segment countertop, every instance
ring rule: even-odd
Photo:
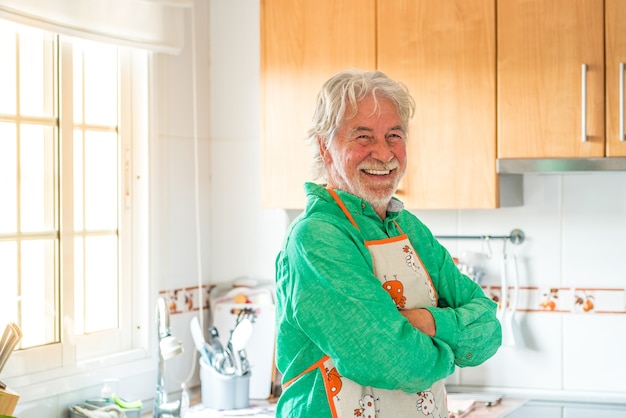
[[[465,393],[448,393],[451,418],[501,418],[526,404],[527,399],[508,398],[500,395],[494,395],[482,393]],[[190,406],[184,418],[211,418],[242,417],[275,418],[276,399],[264,400],[251,400],[249,408],[234,410],[216,410],[205,408],[202,403],[200,386],[189,389]],[[142,414],[140,418],[152,418],[152,411]]]
[[[496,418],[505,417],[506,415],[519,408],[527,401],[523,399],[519,399],[503,398],[498,404],[490,406],[483,402],[475,402],[473,407],[469,411],[464,414],[454,416],[457,418]]]
[[[192,404],[184,418],[211,418],[244,417],[271,418],[275,417],[275,402],[263,400],[251,400],[250,408],[226,411],[220,411],[204,408],[197,397],[192,392],[191,401]],[[467,411],[461,414],[451,415],[451,417],[458,418],[497,418],[504,417],[524,404],[527,400],[521,399],[504,398],[496,404],[490,406],[484,402],[474,402],[472,407]],[[451,399],[450,404],[451,409],[456,406],[466,408],[457,402]],[[151,413],[142,414],[142,418],[152,417]]]

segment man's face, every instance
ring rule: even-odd
[[[321,153],[328,170],[328,186],[349,192],[369,202],[377,212],[385,210],[389,201],[396,190],[399,182],[406,169],[406,133],[402,127],[402,122],[393,103],[386,99],[379,99],[377,112],[375,109],[373,97],[369,96],[358,103],[358,111],[355,117],[344,120],[329,148],[325,149],[321,144]]]

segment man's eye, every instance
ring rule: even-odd
[[[404,139],[404,137],[402,135],[398,134],[389,134],[387,137],[387,141],[391,143],[398,143],[403,141]]]

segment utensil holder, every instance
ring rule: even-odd
[[[218,372],[201,358],[199,361],[201,367],[200,372],[202,404],[207,408],[224,410],[233,409],[240,409],[249,407],[249,394],[250,372],[240,375],[225,375]]]
[[[7,387],[4,389],[0,389],[0,415],[12,416],[17,405],[18,401],[21,396]]]

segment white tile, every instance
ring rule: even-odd
[[[171,136],[193,137],[195,135],[194,122],[197,126],[197,136],[202,137],[209,137],[209,100],[210,96],[209,83],[209,56],[208,39],[209,23],[208,2],[198,2],[194,5],[195,15],[194,25],[192,25],[192,17],[189,11],[185,12],[185,36],[183,48],[179,54],[154,54],[154,77],[156,88],[154,104],[157,115],[159,133]],[[196,64],[194,73],[192,64],[195,59]],[[194,120],[194,101],[196,105],[196,114]],[[192,33],[194,27],[196,32]]]
[[[154,236],[154,243],[159,249],[160,256],[155,259],[157,274],[161,275],[159,279],[159,288],[166,289],[179,287],[195,283],[198,275],[198,253],[203,256],[202,263],[208,264],[209,246],[210,240],[202,240],[198,251],[196,236],[196,231],[200,228],[205,237],[209,235],[208,215],[209,209],[208,192],[209,188],[208,161],[208,141],[198,141],[198,167],[200,214],[200,225],[196,223],[195,155],[193,139],[189,138],[169,137],[162,139],[160,146],[164,146],[170,159],[167,165],[159,168],[158,181],[152,189],[160,203],[154,220],[159,227]]]
[[[223,281],[244,275],[266,279],[274,279],[274,262],[289,223],[287,215],[284,210],[260,208],[258,141],[248,139],[239,141],[223,140],[211,141],[211,165],[213,174],[211,194],[211,259],[216,261],[211,267],[212,280]]]
[[[573,175],[564,176],[563,209],[562,219],[563,229],[563,270],[564,284],[575,286],[617,287],[623,287],[626,280],[626,270],[624,266],[624,236],[626,236],[626,173],[607,173],[605,174]]]
[[[260,7],[258,1],[242,0],[212,0],[210,4],[210,34],[209,38],[211,62],[210,88],[211,138],[227,138],[258,137],[260,133]]]
[[[515,228],[521,229],[525,235],[524,243],[516,246],[507,243],[507,252],[517,254],[521,286],[536,286],[540,285],[559,286],[561,282],[561,242],[560,215],[561,177],[557,175],[524,175],[524,205],[520,207],[506,208],[494,210],[458,210],[458,220],[451,217],[455,212],[426,211],[418,212],[419,216],[428,222],[432,222],[434,232],[443,235],[508,235]],[[444,244],[453,252],[460,254],[464,251],[472,251],[484,253],[491,253],[491,257],[485,261],[486,276],[485,283],[494,284],[500,283],[502,268],[503,240],[491,240],[487,246],[483,240],[447,240]]]
[[[461,385],[557,390],[562,387],[562,377],[561,359],[562,343],[561,336],[562,314],[556,313],[537,313],[523,314],[518,315],[522,339],[518,347],[501,347],[495,356],[479,367],[460,369]]]
[[[563,357],[564,369],[564,390],[598,392],[626,392],[626,364],[623,360],[624,350],[626,343],[626,315],[600,314],[579,314],[565,316],[563,327],[564,349]]]

